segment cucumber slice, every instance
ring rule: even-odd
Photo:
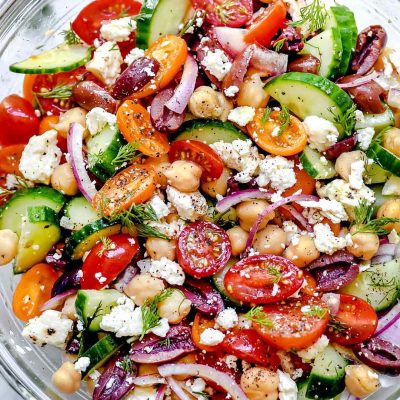
[[[337,28],[331,28],[322,32],[305,43],[304,49],[301,52],[301,54],[310,54],[319,59],[321,63],[320,65],[319,74],[320,75],[329,79],[334,78],[339,72],[343,52],[342,47],[342,43],[340,33]]]
[[[322,155],[317,151],[306,146],[301,154],[300,159],[302,165],[304,169],[309,175],[315,179],[330,179],[336,176],[337,174],[335,167],[333,162],[329,160],[325,160],[324,163],[321,160]]]
[[[28,207],[27,216],[22,218],[21,231],[18,246],[18,250],[16,258],[14,262],[14,273],[17,274],[25,272],[34,265],[44,260],[53,245],[59,241],[61,237],[61,231],[59,225],[59,220],[57,215],[53,209],[45,206]]]
[[[101,219],[85,226],[80,230],[75,232],[67,239],[65,249],[67,256],[71,257],[72,260],[77,260],[82,258],[85,252],[90,251],[99,240],[103,237],[107,237],[119,233],[121,229],[121,225],[117,223],[111,222]]]
[[[375,185],[370,188],[374,191],[375,199],[375,201],[373,205],[374,209],[374,213],[373,216],[376,216],[376,214],[378,210],[383,204],[385,202],[388,200],[397,198],[394,195],[390,196],[384,195],[382,194],[383,186],[381,185]]]
[[[95,210],[85,197],[81,196],[72,199],[66,206],[64,211],[64,215],[68,222],[68,224],[72,230],[80,230],[85,226],[96,221],[101,217]]]
[[[353,102],[347,93],[340,88],[334,83],[323,77],[307,73],[293,72],[281,75],[267,83],[265,87],[266,92],[272,97],[287,107],[297,116],[302,119],[312,115],[318,116],[335,123],[342,137],[344,129],[342,125],[336,123],[336,121],[342,119],[348,110],[353,107]]]
[[[325,400],[331,399],[343,392],[345,385],[344,379],[345,377],[345,368],[349,362],[341,356],[330,344],[328,347],[315,358],[313,367],[311,371],[306,393],[306,398]]]
[[[4,206],[0,208],[0,229],[10,229],[19,235],[21,231],[21,227],[22,217],[27,215],[29,207],[40,206],[46,206],[58,213],[62,208],[65,202],[65,197],[59,192],[51,188],[45,186],[35,187],[36,188],[25,189],[18,191]]]
[[[32,56],[21,62],[13,64],[9,67],[12,72],[27,74],[53,74],[53,73],[69,71],[77,68],[88,62],[91,58],[92,48],[82,45],[71,45],[63,44],[61,45],[37,55]]]
[[[184,18],[189,10],[191,4],[190,0],[145,0],[140,11],[140,17],[137,21],[136,38],[136,46],[143,49],[146,49],[159,38],[167,34],[171,34],[176,35],[179,31],[179,26],[184,20]]]
[[[224,285],[224,278],[230,267],[236,263],[237,263],[237,260],[233,259],[231,259],[223,269],[222,269],[212,276],[212,279],[215,287],[220,293],[225,300],[234,305],[239,307],[243,306],[243,303],[231,297],[226,290],[225,286]]]
[[[379,144],[374,141],[370,146],[367,151],[367,156],[372,159],[380,166],[387,171],[391,172],[393,175],[400,176],[400,158]]]
[[[374,265],[359,274],[357,278],[349,285],[341,289],[340,292],[356,296],[366,300],[378,312],[386,309],[393,305],[397,301],[398,293],[400,286],[400,259],[396,259],[389,262]]]
[[[391,109],[387,108],[385,112],[381,114],[364,114],[364,121],[357,121],[355,127],[357,129],[361,129],[371,127],[375,129],[375,132],[379,132],[388,127],[395,125],[395,120],[394,115]]]
[[[377,164],[373,164],[369,165],[366,167],[366,171],[365,182],[368,184],[377,184],[386,182],[390,177],[391,173],[385,170]]]
[[[103,316],[109,313],[110,309],[116,305],[118,299],[123,295],[116,290],[110,289],[112,290],[78,290],[77,297],[75,303],[75,307],[80,320],[84,322],[85,326],[87,326],[89,320],[92,319],[88,328],[90,332],[96,332],[100,331],[100,323]],[[95,318],[93,319],[94,314],[96,314]]]
[[[172,141],[181,140],[198,140],[208,144],[212,144],[216,142],[221,141],[228,143],[231,143],[235,140],[246,140],[249,138],[229,122],[224,122],[216,120],[198,119],[191,120],[184,123]]]
[[[88,158],[89,168],[95,176],[104,181],[114,175],[118,169],[119,165],[114,165],[113,161],[117,155],[121,147],[126,143],[119,131],[115,126],[107,126],[102,131],[93,137],[87,142]]]

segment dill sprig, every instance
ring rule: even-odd
[[[314,32],[324,28],[327,17],[327,11],[325,6],[321,0],[314,0],[312,3],[300,9],[301,20],[290,23],[291,26],[295,27],[306,26],[309,31]]]
[[[98,253],[98,256],[102,256],[105,252],[112,249],[114,245],[114,242],[108,237],[101,237],[100,240],[102,242],[102,246]]]
[[[264,309],[260,306],[256,306],[256,307],[251,308],[247,313],[243,315],[244,318],[258,324],[259,325],[264,327],[271,328],[273,327],[273,323],[267,315],[263,310]]]
[[[328,329],[334,333],[336,333],[345,334],[349,329],[348,325],[342,321],[341,321],[333,316],[330,316],[330,319],[328,323]]]
[[[125,372],[128,374],[135,372],[136,368],[136,367],[132,361],[129,356],[125,356],[123,360],[120,363],[119,367]]]
[[[13,190],[4,188],[0,188],[0,199],[8,198],[9,197],[15,194],[16,190]]]
[[[208,393],[202,392],[200,392],[192,391],[192,394],[195,395],[206,398],[210,398],[211,397]]]
[[[62,31],[62,35],[64,36],[64,42],[69,45],[73,45],[82,43],[80,38],[79,37],[74,31],[72,28],[72,24],[70,24],[70,29]]]
[[[315,305],[314,305],[310,307],[310,310],[304,311],[303,310],[303,314],[304,314],[311,317],[316,317],[320,319],[322,319],[328,312],[328,310],[319,306]]]
[[[282,273],[279,268],[275,265],[269,265],[267,270],[270,275],[273,276],[273,281],[275,284],[279,283],[280,280],[282,276]]]
[[[272,109],[268,106],[267,106],[263,114],[261,121],[263,126],[265,125],[267,121],[269,121],[271,115]]]
[[[386,300],[391,294],[397,292],[399,295],[400,291],[400,279],[396,279],[396,277],[388,278],[383,273],[379,271],[369,270],[371,269],[365,271],[369,278],[369,282],[368,286],[372,288],[377,288],[385,291],[385,296],[382,297],[380,303]]]
[[[226,25],[235,20],[236,20],[238,15],[248,15],[249,11],[242,5],[238,5],[238,2],[235,0],[227,0],[229,1],[224,1],[217,5],[215,10],[221,22]]]
[[[137,155],[137,151],[139,146],[139,143],[134,142],[132,143],[128,143],[123,146],[119,149],[117,154],[115,158],[112,160],[112,164],[118,167],[125,163],[131,163]]]
[[[158,343],[160,345],[158,346],[163,346],[170,347],[171,343],[171,338],[166,338],[162,340]]]
[[[59,99],[69,99],[72,95],[72,86],[70,85],[60,85],[55,87],[51,90],[47,92],[35,92],[36,96],[47,99],[52,99],[50,98]]]
[[[279,136],[283,134],[288,128],[289,127],[291,122],[290,115],[288,107],[281,105],[281,110],[279,113],[279,120],[281,124],[279,128],[278,135]]]
[[[282,49],[285,43],[286,39],[287,38],[283,38],[279,40],[278,40],[273,44],[273,48],[276,52],[280,52]]]
[[[137,235],[141,237],[151,237],[158,238],[166,240],[169,240],[169,237],[156,228],[150,225],[142,224],[136,224],[135,227]]]
[[[14,175],[15,179],[15,184],[13,184],[13,189],[9,189],[1,187],[0,188],[0,199],[8,198],[9,197],[15,194],[18,190],[23,189],[29,188],[33,186],[33,184],[30,184],[30,182],[21,177]]]
[[[365,199],[362,199],[357,207],[355,207],[354,212],[355,217],[353,222],[357,225],[361,225],[365,223],[370,221],[372,217],[374,209],[372,205],[369,205]]]
[[[354,104],[343,114],[339,115],[335,113],[335,107],[329,107],[328,110],[333,116],[334,120],[334,122],[342,127],[345,135],[350,137],[353,132],[353,129],[355,125],[356,117],[356,112],[357,108],[355,104]]]
[[[198,18],[204,18],[206,13],[205,10],[196,10],[190,19],[187,20],[178,34],[179,38],[183,36],[193,27],[194,30],[197,25],[196,24]]]

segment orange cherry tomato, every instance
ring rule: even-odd
[[[294,160],[295,165],[294,166],[294,170],[296,178],[296,184],[290,188],[286,189],[283,193],[283,197],[288,197],[301,190],[301,194],[307,195],[311,195],[314,191],[316,186],[317,181],[308,174],[301,166],[301,163],[296,156]]]
[[[37,75],[29,74],[30,75],[25,75],[23,85],[23,97],[27,100],[32,104],[34,103],[33,86],[35,82]]]
[[[186,42],[182,38],[172,35],[164,35],[157,40],[145,51],[145,56],[155,59],[161,64],[158,72],[154,79],[143,87],[141,90],[131,95],[135,98],[141,98],[146,97],[168,86],[180,70],[187,58],[188,51]]]
[[[193,341],[197,348],[204,350],[208,352],[213,352],[218,351],[220,347],[219,345],[213,346],[205,345],[201,343],[201,334],[208,328],[214,328],[215,324],[215,320],[205,317],[201,313],[197,313],[195,316],[192,328],[192,337]]]
[[[41,120],[39,128],[39,134],[42,134],[48,131],[49,130],[54,129],[54,127],[59,121],[59,116],[53,115],[49,116],[46,116]]]
[[[168,153],[169,149],[169,144],[166,135],[159,132],[152,126],[149,112],[141,105],[136,102],[138,101],[126,100],[119,108],[117,112],[117,124],[122,134],[127,141],[131,143],[138,143],[139,145],[138,150],[144,154],[151,157],[156,157]]]
[[[282,126],[282,122],[280,120],[280,111],[272,111],[269,119],[265,121],[264,114],[266,109],[257,109],[255,118],[246,126],[249,134],[260,148],[274,155],[287,156],[292,156],[301,152],[307,144],[308,136],[306,131],[299,119],[291,115],[289,124],[282,134],[278,135],[275,135],[275,131]]]
[[[341,228],[341,224],[339,223],[334,223],[330,220],[331,219],[325,218],[321,221],[321,223],[328,224],[330,228],[336,237],[337,236],[338,236],[340,232]]]
[[[310,296],[314,296],[316,291],[317,284],[315,279],[312,275],[312,274],[307,271],[303,271],[303,275],[305,283],[301,288],[301,292],[305,294]]]
[[[15,290],[12,304],[14,313],[19,319],[26,322],[30,319],[40,315],[41,313],[40,309],[43,304],[51,298],[51,292],[54,284],[61,274],[61,273],[49,265],[44,263],[36,265],[24,274],[23,275]]]
[[[4,147],[0,149],[0,171],[10,174],[13,174],[21,176],[22,175],[19,169],[19,165],[20,161],[25,145],[21,144],[15,144],[17,145],[12,145]]]
[[[93,198],[93,207],[107,216],[120,211],[126,210],[133,204],[140,204],[148,200],[153,194],[156,188],[157,177],[155,172],[151,167],[145,166],[132,165],[110,178]]]

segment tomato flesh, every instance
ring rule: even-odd
[[[229,260],[232,251],[229,238],[224,230],[212,223],[204,221],[200,221],[187,225],[178,238],[177,255],[178,261],[186,273],[197,278],[201,278],[211,276],[224,267]]]
[[[21,175],[19,168],[20,161],[25,145],[21,144],[16,144],[18,145],[13,145],[4,147],[0,149],[0,171],[10,174]]]

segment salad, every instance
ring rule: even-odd
[[[64,32],[64,43],[9,66],[12,72],[25,74],[23,96],[11,94],[0,102],[0,265],[12,264],[13,272],[21,275],[12,300],[13,312],[25,325],[21,335],[38,346],[54,346],[63,350],[65,361],[53,375],[53,384],[61,393],[74,394],[85,383],[94,400],[232,399],[245,400],[361,399],[397,382],[400,371],[399,305],[400,265],[400,52],[386,47],[387,32],[379,25],[358,28],[352,11],[347,6],[315,0],[143,0],[96,0],[85,6]]]

